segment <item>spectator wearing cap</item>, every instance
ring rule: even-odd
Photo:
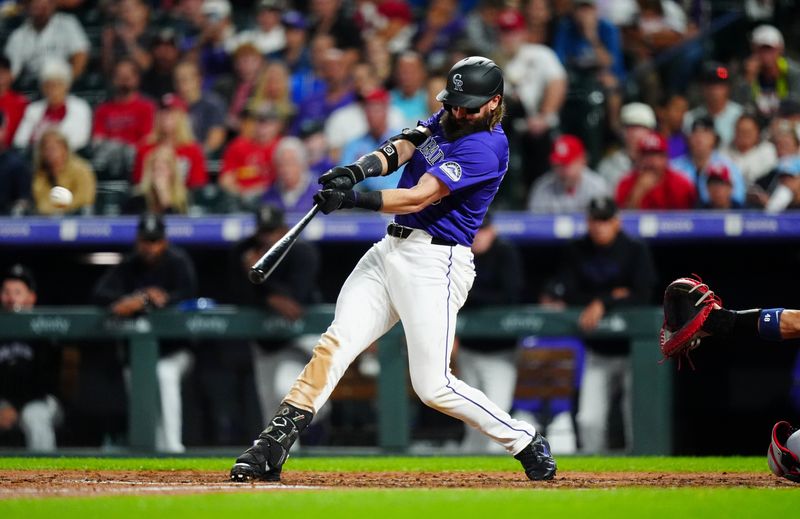
[[[223,154],[222,167],[218,183],[226,192],[235,197],[245,206],[257,204],[263,194],[275,182],[275,173],[272,162],[274,151],[282,137],[284,124],[279,114],[271,106],[266,105],[256,108],[247,109],[243,117],[242,133],[230,143]]]
[[[717,62],[707,62],[703,66],[699,79],[702,85],[702,92],[703,104],[687,112],[684,118],[683,125],[684,131],[687,135],[691,133],[692,123],[702,117],[711,117],[720,140],[720,147],[727,147],[733,139],[734,128],[736,122],[743,112],[743,107],[730,99],[730,73],[728,68]]]
[[[258,80],[264,64],[264,59],[258,49],[251,43],[247,42],[239,45],[233,53],[233,74],[220,77],[214,86],[214,90],[222,99],[227,106],[227,112],[225,118],[225,125],[230,136],[238,134],[241,128],[241,115],[245,109],[251,102],[256,90]]]
[[[615,199],[618,206],[628,209],[660,210],[675,209],[693,209],[697,202],[697,194],[694,184],[683,174],[671,168],[668,161],[666,140],[658,133],[652,132],[642,138],[639,144],[634,169],[620,181],[616,189]]]
[[[751,36],[751,54],[744,62],[742,77],[735,84],[732,97],[743,104],[754,106],[762,117],[768,118],[776,114],[781,100],[791,97],[800,97],[800,64],[785,55],[784,39],[780,31],[772,25],[761,25],[756,27]]]
[[[733,184],[730,172],[727,166],[722,163],[716,163],[708,166],[705,176],[708,195],[708,201],[700,203],[700,208],[704,209],[723,210],[739,209],[744,206],[732,198]]]
[[[214,156],[219,153],[226,139],[225,120],[226,108],[222,99],[214,91],[202,92],[202,80],[199,67],[193,61],[182,61],[176,66],[174,74],[174,81],[177,95],[188,105],[188,113],[194,137],[202,146],[206,156]]]
[[[148,51],[148,47],[152,38],[148,29],[150,21],[150,7],[142,0],[120,0],[116,5],[114,18],[107,23],[102,32],[101,62],[105,73],[110,74],[118,60],[124,58],[132,59],[142,71],[149,68],[152,62],[152,57]]]
[[[620,180],[632,170],[638,156],[638,147],[641,140],[656,129],[656,117],[654,111],[649,105],[637,102],[624,105],[620,110],[619,119],[623,128],[623,139],[624,147],[603,158],[598,165],[597,171],[605,180],[611,190],[615,191]]]
[[[777,163],[771,171],[758,179],[748,193],[748,204],[760,208],[765,208],[771,212],[783,211],[792,202],[793,198],[790,187],[785,184],[796,165],[800,163],[800,135],[796,124],[784,119],[777,119],[772,122],[770,129],[771,140],[775,147],[777,158]]]
[[[544,213],[584,212],[593,198],[610,195],[606,182],[595,172],[588,168],[585,148],[579,138],[571,135],[561,135],[554,144],[549,158],[554,170],[538,179],[534,185],[529,198],[528,207],[529,211]]]
[[[423,120],[428,113],[427,108],[427,93],[425,87],[427,72],[423,58],[417,53],[413,51],[406,51],[396,57],[393,73],[394,87],[390,92],[392,106],[403,114],[404,118],[403,128],[414,128],[419,120]]]
[[[745,113],[737,121],[733,141],[727,148],[722,149],[722,154],[731,160],[741,171],[748,187],[771,170],[777,164],[777,153],[773,143],[762,137],[761,126],[757,116]]]
[[[314,204],[313,197],[319,190],[316,178],[311,172],[308,165],[307,152],[302,141],[296,137],[284,137],[278,144],[273,154],[272,161],[272,167],[275,173],[275,181],[265,193],[262,201],[280,208],[286,212],[307,212]]]
[[[281,22],[284,28],[285,40],[285,45],[281,52],[273,57],[283,62],[288,66],[292,76],[309,74],[312,68],[311,55],[307,33],[308,23],[305,17],[301,12],[294,10],[290,10],[283,13],[281,18]]]
[[[384,90],[379,88],[366,95],[361,103],[366,121],[367,130],[364,134],[345,143],[342,149],[340,162],[347,164],[351,163],[370,151],[378,148],[392,136],[396,134],[402,129],[398,126],[390,126],[390,95]],[[397,187],[399,175],[387,175],[367,179],[359,184],[365,190],[370,191]]]
[[[206,90],[212,87],[215,81],[220,77],[231,72],[231,62],[229,52],[232,47],[230,42],[235,33],[235,28],[231,19],[231,6],[229,0],[203,0],[201,10],[200,34],[193,38],[187,38],[183,43],[182,48],[188,61],[194,61],[202,72],[202,89]]]
[[[313,123],[301,128],[299,136],[302,140],[306,148],[308,155],[309,168],[316,178],[337,164],[331,157],[329,146],[324,133],[324,125],[317,123]]]
[[[609,312],[622,307],[649,304],[656,279],[656,271],[650,251],[645,243],[628,235],[623,229],[617,206],[611,197],[601,197],[591,200],[587,213],[587,234],[569,244],[555,280],[550,284],[562,298],[552,303],[558,306],[578,306],[582,308],[577,324],[588,335],[596,329],[601,319]],[[583,452],[593,454],[608,451],[610,444],[609,426],[615,399],[619,397],[626,445],[631,445],[631,369],[628,342],[617,339],[589,339],[584,340],[586,352],[576,419]]]
[[[196,296],[197,282],[194,265],[186,252],[170,243],[167,236],[165,222],[159,215],[143,214],[138,222],[134,250],[123,258],[122,262],[107,270],[93,288],[92,302],[107,308],[115,317],[130,318],[173,305]],[[188,372],[192,363],[192,355],[183,341],[161,341],[160,353],[156,368],[160,401],[160,409],[156,430],[156,449],[163,452],[179,453],[185,450],[182,439],[182,412],[181,381]]]
[[[88,162],[76,155],[70,150],[67,137],[54,127],[44,132],[36,146],[32,187],[32,193],[37,213],[45,215],[72,213],[79,211],[90,212],[96,197],[96,180],[94,172]],[[51,191],[56,185],[71,191],[72,197],[70,203],[64,206],[61,201],[51,196]]]
[[[61,406],[56,397],[59,384],[60,360],[61,351],[55,346],[46,342],[13,339],[0,341],[0,444],[6,443],[11,431],[22,431],[27,450],[42,452],[53,452],[57,447],[56,429],[62,418]],[[27,312],[33,309],[37,301],[37,290],[35,278],[30,270],[17,263],[4,273],[0,287],[0,305],[3,312]]]
[[[191,127],[186,103],[175,94],[167,94],[160,99],[153,131],[139,143],[133,169],[132,181],[135,185],[141,181],[143,166],[148,154],[155,148],[159,146],[167,146],[172,148],[178,157],[181,173],[181,177],[188,188],[193,189],[204,186],[208,181],[205,157],[202,148],[195,139]]]
[[[171,28],[163,28],[154,34],[150,43],[150,52],[152,56],[152,64],[142,77],[142,91],[153,99],[159,100],[165,95],[174,91],[173,76],[174,70],[180,59],[180,52],[178,48],[175,30]]]
[[[519,250],[511,241],[499,236],[497,227],[493,224],[492,213],[487,213],[475,235],[471,248],[473,254],[476,275],[465,308],[478,309],[503,305],[515,305],[520,303],[525,280],[523,264]],[[456,361],[460,380],[483,392],[502,409],[511,411],[517,376],[517,338],[472,338],[460,337],[458,341]],[[472,427],[466,426],[461,446],[465,453],[501,452],[502,448]]]
[[[244,43],[252,43],[262,55],[266,56],[279,53],[285,48],[286,42],[285,29],[281,21],[282,14],[287,8],[286,0],[259,0],[256,4],[256,23],[254,28],[241,31],[227,41],[228,51],[231,52]]]
[[[379,97],[385,93],[377,77],[374,65],[368,62],[359,62],[354,67],[352,73],[352,102],[345,103],[336,108],[324,122],[326,138],[334,160],[339,160],[344,146],[350,141],[360,137],[367,133],[368,127],[364,104],[365,99],[376,92]],[[405,119],[401,111],[389,104],[389,128],[403,129]]]
[[[566,71],[556,55],[548,46],[526,42],[526,29],[524,16],[516,9],[506,9],[500,15],[498,21],[501,48],[507,63],[504,68],[506,87],[506,97],[518,103],[522,110],[520,116],[514,123],[514,129],[521,134],[521,141],[524,177],[524,189],[527,191],[533,182],[547,171],[547,163],[540,159],[549,152],[552,145],[552,133],[559,125],[559,114],[566,98],[567,84]]]
[[[0,111],[4,115],[5,129],[2,144],[6,148],[12,145],[15,132],[22,118],[29,101],[24,95],[13,90],[12,86],[14,81],[10,62],[7,57],[0,55]]]
[[[360,2],[354,20],[362,29],[362,36],[368,46],[370,42],[377,42],[379,46],[385,48],[392,56],[411,49],[411,41],[416,31],[412,7],[407,0],[382,0],[378,2]]]
[[[12,148],[7,147],[5,143],[5,134],[9,131],[7,118],[4,113],[0,110],[0,215],[20,215],[26,213],[31,207],[31,197],[32,176],[30,164],[22,155]]]
[[[688,138],[689,152],[671,162],[671,167],[684,175],[697,186],[700,203],[709,203],[709,196],[706,184],[708,168],[714,164],[722,164],[728,169],[734,191],[733,196],[737,204],[744,205],[746,193],[746,186],[744,178],[739,168],[729,159],[719,151],[719,138],[716,132],[714,123],[710,117],[701,117],[694,120]]]
[[[71,14],[56,12],[57,6],[56,0],[31,0],[27,6],[27,16],[25,22],[12,32],[6,43],[4,53],[11,62],[13,75],[21,84],[31,84],[40,78],[46,61],[50,59],[59,59],[69,63],[70,78],[77,78],[83,73],[89,59],[89,41],[79,21]]]
[[[689,108],[688,100],[682,95],[677,93],[667,96],[657,108],[656,110],[658,125],[658,131],[667,139],[669,159],[673,159],[688,153],[688,145],[687,138],[683,131],[683,119]]]
[[[69,94],[72,78],[71,68],[66,62],[56,57],[45,62],[41,69],[40,78],[40,87],[43,98],[28,105],[14,137],[14,147],[25,148],[35,144],[46,130],[52,127],[58,128],[67,139],[72,150],[80,150],[89,144],[92,121],[92,112],[88,103],[80,97]]]

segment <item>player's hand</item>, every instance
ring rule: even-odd
[[[121,298],[110,307],[113,314],[122,317],[128,317],[141,311],[147,306],[147,300],[143,292],[137,292],[137,293]]]
[[[169,300],[169,296],[166,291],[158,287],[153,286],[145,288],[145,292],[154,306],[158,308],[162,308],[166,306]]]
[[[352,189],[354,185],[365,178],[365,174],[357,167],[353,165],[347,166],[337,166],[330,169],[321,176],[318,181],[323,187],[324,190],[348,190]]]
[[[321,211],[325,214],[329,214],[334,211],[340,209],[348,209],[354,207],[356,198],[355,192],[351,190],[329,189],[323,189],[313,196],[314,202],[319,206]]]
[[[2,405],[0,408],[0,430],[9,430],[17,423],[18,419],[18,414],[15,407],[11,405]]]
[[[603,316],[605,312],[604,304],[599,299],[595,299],[585,308],[579,317],[579,325],[583,331],[588,332],[593,331],[597,326],[600,320]]]

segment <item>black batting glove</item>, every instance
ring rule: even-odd
[[[364,171],[357,165],[350,165],[346,166],[337,166],[330,169],[318,178],[319,184],[323,185],[323,190],[348,190],[352,189],[354,185],[366,178]]]
[[[353,190],[329,189],[323,189],[313,196],[314,202],[319,206],[321,211],[325,214],[329,214],[335,210],[344,209],[349,209],[355,207],[356,195]]]

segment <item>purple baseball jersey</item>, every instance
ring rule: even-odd
[[[421,124],[432,132],[432,136],[419,146],[406,166],[398,184],[398,188],[410,188],[416,185],[423,174],[430,173],[447,185],[451,191],[450,195],[416,213],[396,216],[395,220],[397,224],[424,230],[433,236],[469,247],[491,203],[508,168],[509,154],[508,140],[499,124],[493,130],[474,133],[451,142],[444,137],[439,120],[445,110],[441,110]]]

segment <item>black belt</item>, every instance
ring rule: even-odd
[[[393,222],[387,226],[387,234],[396,238],[405,239],[409,237],[413,231],[418,230],[413,228],[400,225]],[[457,243],[439,238],[435,237],[431,237],[431,244],[449,246],[455,246]]]

